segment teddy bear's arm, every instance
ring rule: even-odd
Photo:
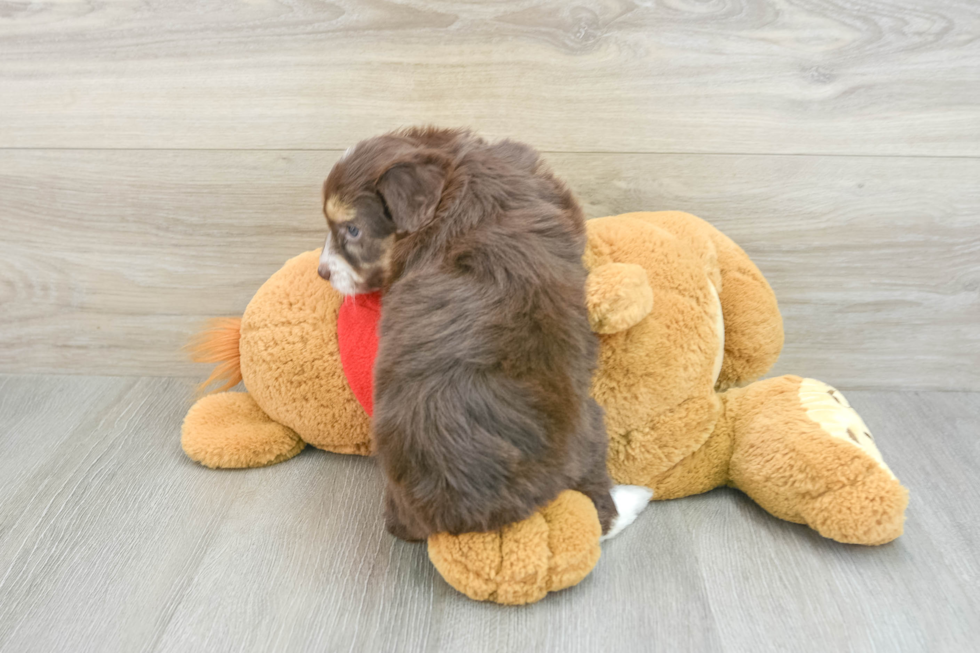
[[[591,329],[594,333],[607,334],[626,330],[636,324],[651,312],[653,304],[653,294],[645,270],[638,265],[622,263],[607,263],[590,270],[586,285],[586,301]]]
[[[617,217],[641,220],[668,232],[689,246],[690,250],[702,257],[706,272],[713,283],[720,285],[718,291],[724,319],[725,345],[723,361],[716,387],[721,390],[757,379],[766,373],[777,360],[783,344],[783,326],[774,292],[758,268],[739,246],[708,222],[691,214],[680,211],[660,211],[627,214]]]
[[[758,268],[741,248],[722,233],[712,228],[711,239],[715,245],[721,277],[720,299],[725,325],[725,352],[716,387],[721,390],[757,379],[765,374],[773,365],[781,352],[784,337],[782,320],[774,292]]]

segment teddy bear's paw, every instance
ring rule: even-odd
[[[870,457],[891,477],[896,477],[884,461],[866,424],[840,391],[825,383],[814,379],[805,378],[801,380],[798,393],[801,406],[811,420],[817,423],[826,433],[835,438],[852,443],[861,449]]]
[[[263,412],[248,393],[226,392],[205,396],[190,409],[183,423],[181,443],[184,451],[192,459],[210,468],[247,468],[271,465],[289,459],[303,450],[305,444],[293,430],[274,421]]]
[[[827,492],[804,506],[802,514],[807,524],[823,536],[844,543],[870,545],[885,544],[897,538],[903,533],[906,507],[908,503],[908,492],[896,479],[880,474],[870,474],[859,481]]]
[[[812,379],[802,379],[799,390],[800,403],[808,418],[819,425],[826,434],[859,450],[874,463],[868,466],[869,471],[852,481],[835,487],[804,504],[802,514],[807,523],[824,536],[841,542],[871,545],[882,544],[895,539],[903,532],[904,514],[908,501],[908,493],[885,463],[868,428],[840,391],[820,381]]]
[[[431,536],[428,541],[429,557],[444,579],[453,587],[473,599],[515,605],[537,602],[548,593],[575,585],[588,575],[599,559],[601,528],[596,510],[591,500],[581,493],[568,490],[561,494],[550,504],[523,521],[508,525],[497,531],[454,535],[442,533]]]

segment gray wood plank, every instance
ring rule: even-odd
[[[337,0],[329,3],[276,1],[175,3],[156,0],[138,3],[5,3],[0,19],[0,147],[195,148],[344,148],[351,140],[396,126],[424,122],[470,125],[491,134],[515,136],[548,150],[575,151],[810,153],[976,155],[980,152],[980,53],[978,5],[970,0],[856,0],[842,4],[789,0],[564,3],[523,0],[490,3],[402,2]]]
[[[188,405],[190,383],[175,380],[18,377],[3,379],[0,421],[0,448],[24,459],[32,453],[40,463],[23,462],[29,472],[3,477],[0,525],[0,651],[151,651],[167,625],[232,499],[258,477],[243,475],[204,475],[180,453],[178,431],[180,420]],[[23,395],[33,390],[36,397],[29,420],[15,417]],[[25,433],[32,435],[30,443],[21,441]]]
[[[3,454],[0,458],[0,497],[10,497],[16,489],[33,477],[43,476],[43,470],[66,442],[70,441],[80,424],[84,424],[102,411],[132,385],[132,381],[121,378],[67,377],[64,381],[40,383],[33,377],[0,376],[0,433],[2,438]],[[59,428],[52,428],[51,414],[58,414]]]
[[[435,576],[423,547],[396,541],[385,533],[382,522],[382,483],[372,460],[309,451],[290,463],[265,471],[266,483],[236,503],[160,642],[160,651],[215,650],[350,650],[356,642],[363,650],[424,650],[425,634],[431,623]]]
[[[976,482],[976,471],[980,466],[980,406],[976,393],[917,393],[912,395],[877,392],[864,394],[851,392],[848,396],[855,395],[856,407],[861,410],[869,425],[879,423],[898,433],[894,438],[895,457],[902,461],[903,473],[909,485],[916,490],[911,499],[911,508],[918,508],[916,526],[945,551],[943,558],[955,576],[974,589],[973,598],[980,600],[980,558],[976,554],[980,549],[980,524],[976,519],[977,507],[980,503],[980,487]]]
[[[319,185],[339,152],[5,151],[0,155],[0,302],[0,370],[11,372],[183,375],[204,373],[184,360],[179,348],[207,317],[240,314],[255,291],[288,257],[318,246],[325,231],[319,209]],[[773,284],[786,318],[786,349],[776,371],[814,376],[843,388],[980,389],[980,159],[862,157],[694,155],[551,154],[547,157],[578,193],[590,217],[635,210],[684,209],[708,219],[744,246]]]
[[[179,451],[178,429],[190,395],[189,383],[178,379],[0,376],[0,451],[21,453],[17,463],[0,460],[0,651],[375,650],[436,651],[629,651],[633,650],[966,651],[980,637],[977,544],[980,534],[980,497],[974,479],[980,455],[975,435],[980,425],[980,393],[848,392],[850,401],[863,413],[890,465],[912,491],[905,536],[877,549],[846,546],[823,540],[804,527],[774,520],[737,491],[722,490],[683,500],[653,504],[632,527],[605,546],[598,568],[581,585],[521,609],[472,602],[448,587],[433,571],[422,546],[399,542],[382,532],[381,479],[372,460],[309,451],[274,468],[218,472],[191,464]]]
[[[693,552],[702,567],[713,615],[725,615],[718,623],[728,651],[755,651],[763,641],[772,650],[897,651],[971,651],[980,628],[975,617],[980,611],[980,593],[976,579],[976,543],[980,530],[977,520],[978,491],[971,477],[976,469],[976,433],[980,425],[980,395],[960,393],[895,393],[850,391],[847,396],[871,428],[889,465],[910,490],[911,498],[904,535],[891,544],[873,548],[835,544],[804,527],[775,520],[739,492],[725,490],[683,501],[692,504],[686,513],[691,532],[696,534]]]

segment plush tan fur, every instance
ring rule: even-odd
[[[869,431],[840,392],[815,380],[789,376],[753,382],[773,365],[783,345],[782,324],[774,294],[757,268],[739,247],[707,223],[684,212],[626,214],[590,221],[585,263],[590,270],[587,292],[592,326],[601,340],[599,367],[593,381],[593,394],[605,410],[610,442],[608,469],[616,482],[649,486],[657,500],[684,497],[725,485],[736,486],[776,517],[810,526],[826,537],[849,543],[882,544],[901,535],[908,494],[882,460]],[[318,251],[294,257],[259,290],[241,319],[240,370],[249,393],[224,393],[203,398],[185,419],[182,443],[188,456],[211,467],[249,467],[280,462],[299,452],[304,442],[333,452],[370,453],[370,424],[343,378],[336,341],[336,318],[341,299],[316,273]],[[531,518],[494,532],[433,536],[428,543],[430,558],[448,583],[475,599],[517,604],[539,600],[548,592],[574,585],[587,575],[598,561],[600,528],[594,507],[583,495],[568,491]],[[227,337],[214,339],[228,357]],[[222,373],[233,379],[233,362]]]
[[[649,284],[646,271],[638,265],[618,263],[609,263],[595,268],[591,271],[587,280],[587,302],[590,324],[593,332],[599,334],[613,333],[626,330],[639,322],[651,312],[653,303],[653,292]]]
[[[437,534],[428,540],[430,560],[449,583],[472,598],[514,605],[538,601],[549,592],[567,588],[578,583],[592,570],[600,556],[599,540],[601,529],[595,508],[584,494],[567,489],[541,511],[529,518],[496,531],[484,533],[469,533],[454,537],[446,533]]]

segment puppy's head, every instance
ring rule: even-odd
[[[446,183],[450,160],[444,152],[404,135],[393,134],[373,138],[362,142],[347,151],[330,172],[323,186],[323,209],[329,228],[317,272],[340,292],[347,295],[376,291],[391,281],[391,254],[396,241],[402,236],[417,231],[433,218]]]

